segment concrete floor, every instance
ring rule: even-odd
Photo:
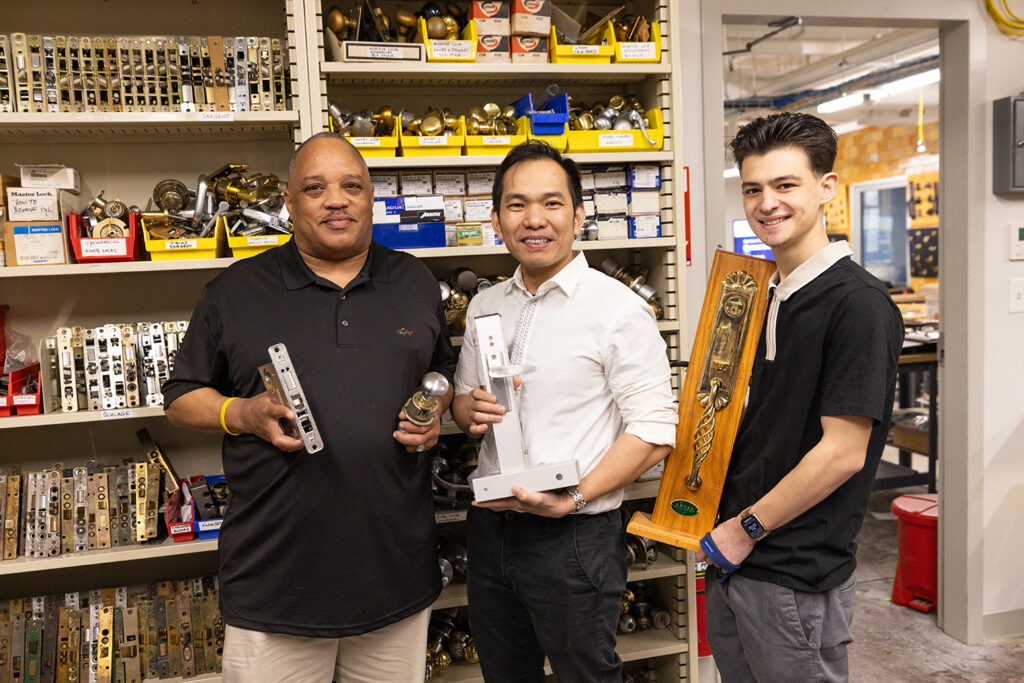
[[[890,600],[897,559],[896,525],[890,511],[892,500],[905,493],[925,493],[924,487],[877,491],[872,495],[867,516],[858,539],[858,556],[857,591],[853,626],[854,642],[849,649],[851,682],[910,683],[921,681],[949,683],[985,683],[1024,682],[1024,637],[976,646],[968,646],[944,634],[936,625],[935,613],[923,613],[910,608],[892,604]]]

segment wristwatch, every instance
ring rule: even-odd
[[[566,493],[571,497],[575,505],[575,512],[577,513],[582,511],[587,506],[587,501],[579,491],[576,486],[570,486],[565,489]]]
[[[740,521],[741,525],[751,539],[756,541],[761,539],[769,534],[769,532],[754,513],[751,512],[751,508],[749,507],[740,513]]]

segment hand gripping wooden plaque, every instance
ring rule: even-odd
[[[630,533],[691,550],[698,550],[701,537],[713,528],[732,450],[738,429],[767,306],[768,285],[776,265],[771,261],[718,250],[714,259],[684,385],[679,402],[679,418],[675,447],[667,459],[653,514],[636,513],[627,527]]]

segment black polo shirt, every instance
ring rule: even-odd
[[[792,272],[773,292],[751,377],[748,402],[737,436],[719,509],[720,521],[734,517],[773,488],[822,439],[821,417],[845,415],[870,417],[874,421],[863,469],[821,502],[758,542],[738,571],[748,578],[766,581],[804,591],[825,591],[843,583],[856,568],[854,539],[861,526],[874,475],[886,441],[893,404],[897,364],[903,338],[902,318],[884,285],[851,260],[846,242],[831,244]]]
[[[171,378],[163,387],[166,406],[190,391],[209,385],[227,396],[251,397],[265,391],[256,368],[269,361],[268,346],[285,343],[325,443],[324,451],[285,453],[253,435],[223,438],[223,469],[234,497],[220,534],[221,607],[227,624],[259,631],[325,637],[360,634],[393,623],[431,605],[441,589],[427,453],[409,454],[393,437],[399,411],[428,371],[440,371],[451,379],[452,348],[444,320],[436,278],[415,257],[372,244],[362,270],[343,290],[308,269],[293,242],[235,264],[207,285],[195,309]]]

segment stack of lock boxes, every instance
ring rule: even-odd
[[[0,184],[6,204],[3,208],[3,263],[7,266],[56,265],[69,263],[68,245],[64,225],[64,214],[70,202],[70,193],[77,195],[80,191],[80,176],[74,168],[44,165],[40,166],[20,166],[20,187],[16,186],[18,181],[5,175]]]
[[[480,170],[444,169],[440,170],[407,170],[370,173],[375,195],[373,214],[373,232],[375,241],[390,248],[402,249],[456,246],[472,246],[501,244],[491,223],[491,192],[494,176],[494,170]]]
[[[475,0],[470,9],[470,18],[475,21],[478,37],[476,62],[489,63],[514,63],[535,64],[548,62],[548,37],[551,27],[551,0],[514,0],[510,2],[494,2],[486,0]]]
[[[660,167],[654,164],[610,164],[581,169],[584,203],[587,216],[595,219],[598,225],[597,238],[603,240],[652,238],[661,236],[660,188],[661,184]]]

